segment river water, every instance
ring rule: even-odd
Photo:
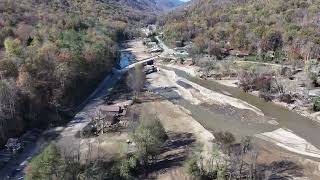
[[[211,130],[216,131],[220,130],[229,131],[236,135],[239,138],[248,135],[252,136],[260,133],[269,132],[280,128],[287,129],[309,142],[318,148],[320,148],[320,124],[285,108],[277,105],[271,102],[266,102],[258,97],[244,92],[238,88],[226,86],[213,81],[196,78],[189,75],[183,71],[174,68],[162,67],[165,69],[174,71],[177,75],[211,90],[225,94],[230,94],[232,97],[240,99],[260,109],[266,116],[254,116],[248,112],[228,108],[224,109],[214,106],[194,105],[183,99],[179,99],[175,101],[190,111],[191,111],[193,117],[205,127]],[[275,120],[279,124],[268,123]]]

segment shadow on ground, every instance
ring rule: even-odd
[[[175,167],[179,167],[183,166],[184,161],[186,160],[195,141],[195,139],[191,133],[181,133],[183,134],[171,133],[169,131],[168,136],[170,137],[168,141],[166,142],[162,152],[161,151],[161,155],[158,158],[155,163],[154,163],[149,167],[148,172],[151,173],[155,172],[162,173],[166,172],[166,171]]]

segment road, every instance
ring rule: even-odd
[[[193,118],[200,122],[205,128],[210,129],[228,130],[233,132],[237,135],[247,133],[250,135],[259,134],[262,132],[272,131],[281,128],[287,128],[291,130],[312,143],[319,142],[315,135],[318,127],[307,121],[307,123],[298,116],[290,112],[285,111],[269,103],[264,103],[259,99],[255,97],[248,98],[249,94],[243,94],[242,100],[258,107],[268,116],[266,121],[261,122],[257,121],[242,121],[242,116],[247,116],[246,120],[255,119],[265,119],[261,116],[258,116],[245,113],[237,108],[227,108],[221,109],[215,106],[210,106],[210,108],[200,106],[188,101],[187,97],[181,98],[181,106],[191,112]],[[96,115],[96,111],[104,102],[104,98],[112,88],[120,79],[124,73],[137,64],[144,63],[153,59],[153,57],[151,57],[132,64],[120,70],[114,70],[112,74],[107,75],[98,87],[79,107],[79,111],[69,124],[60,130],[56,138],[59,144],[65,147],[70,151],[77,150],[73,148],[79,148],[78,144],[85,143],[75,136],[79,131],[88,124],[91,118]],[[240,91],[224,87],[220,89],[218,85],[212,82],[198,79],[191,77],[184,77],[179,72],[171,76],[172,73],[166,78],[182,91],[178,94],[191,94],[191,99],[196,99],[200,97],[205,97],[204,99],[212,99],[212,91],[219,93],[221,89],[230,93],[234,98],[241,99],[238,95]],[[19,179],[23,178],[24,174],[22,170],[27,165],[27,161],[41,150],[41,143],[35,143],[28,146],[22,154],[14,160],[10,161],[4,169],[0,170],[0,179],[5,179],[8,175],[13,179]],[[174,78],[178,78],[184,82],[192,85],[192,88],[186,89],[175,81]],[[175,51],[169,48],[157,37],[157,38],[165,53]],[[279,125],[274,125],[269,123],[268,119],[279,115],[279,118],[275,118],[273,121],[277,120]],[[167,84],[157,88],[161,89],[169,85]],[[300,127],[304,127],[304,130],[299,131]],[[203,93],[209,91],[208,95]],[[228,97],[224,97],[223,99],[228,99]],[[294,142],[297,139],[293,138]],[[201,98],[198,100],[204,100]],[[274,142],[275,144],[280,142]]]
[[[75,136],[77,132],[87,125],[95,114],[97,110],[104,102],[104,98],[111,90],[114,85],[121,79],[122,75],[126,73],[129,69],[134,67],[138,64],[145,63],[153,59],[154,58],[149,58],[144,60],[133,63],[126,67],[121,70],[113,69],[112,73],[108,74],[105,78],[99,85],[96,89],[83,103],[78,106],[77,110],[78,112],[72,120],[64,127],[58,128],[58,131],[54,129],[44,132],[35,142],[31,142],[25,147],[23,152],[21,153],[15,158],[9,161],[0,171],[0,180],[7,179],[24,179],[25,174],[23,171],[32,157],[33,157],[39,153],[43,146],[47,145],[48,142],[43,140],[42,138],[47,139],[56,139],[60,144],[64,144],[71,149],[69,145],[79,143],[80,139]]]
[[[72,135],[76,131],[88,124],[90,119],[88,118],[92,112],[97,106],[103,102],[103,98],[120,79],[124,72],[118,71],[114,71],[115,73],[107,75],[105,79],[101,82],[97,89],[80,105],[79,109],[82,109],[76,115],[73,119],[64,129],[58,137],[58,139],[64,138],[65,135]],[[39,141],[32,144],[28,144],[25,148],[23,152],[16,158],[8,163],[5,167],[0,170],[0,179],[23,179],[24,175],[23,169],[26,167],[28,161],[33,157],[38,154],[42,147],[45,142],[40,142],[40,137]],[[52,136],[55,136],[53,132]]]
[[[174,49],[169,48],[158,36],[155,36],[156,40],[157,40],[159,45],[163,50],[162,54],[165,55],[174,55],[176,53]]]

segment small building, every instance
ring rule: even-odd
[[[243,50],[230,50],[230,55],[238,57],[245,57],[250,55],[249,51]]]

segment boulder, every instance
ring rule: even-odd
[[[284,102],[290,104],[294,102],[293,98],[291,94],[282,94],[279,96],[279,100],[282,102]]]

